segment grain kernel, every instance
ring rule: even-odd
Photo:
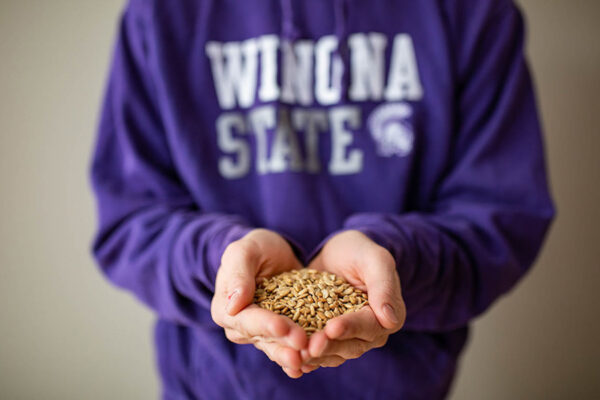
[[[260,279],[255,291],[254,302],[260,307],[290,318],[303,328],[308,335],[322,329],[328,320],[344,314],[358,310],[369,303],[367,294],[355,288],[338,276],[308,269],[303,269],[282,273],[273,277]]]

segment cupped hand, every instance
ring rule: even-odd
[[[406,308],[402,297],[400,283],[394,259],[390,253],[359,231],[347,230],[332,237],[310,264],[309,268],[330,272],[342,277],[354,286],[368,293],[369,304],[358,311],[346,314],[329,320],[323,330],[316,332],[311,336],[307,350],[301,352],[303,364],[300,371],[309,372],[319,367],[337,367],[347,360],[358,358],[371,349],[384,346],[390,334],[399,331],[403,325],[406,315]]]
[[[211,315],[216,324],[224,328],[227,338],[236,344],[252,344],[263,352],[273,361],[280,365],[289,377],[296,378],[302,375],[300,350],[306,348],[308,339],[303,329],[290,319],[259,307],[252,303],[257,280],[289,270],[301,268],[301,264],[295,256],[288,242],[276,233],[265,229],[257,229],[251,231],[239,240],[230,244],[223,253],[215,284],[215,292],[211,305]]]

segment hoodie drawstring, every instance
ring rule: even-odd
[[[281,24],[282,24],[281,28],[282,32],[281,33],[282,39],[292,42],[299,38],[299,34],[298,29],[295,23],[294,12],[292,0],[280,0],[281,11],[282,19]]]
[[[347,93],[349,85],[349,79],[350,73],[349,69],[350,63],[349,64],[348,35],[347,22],[348,14],[347,0],[334,0],[335,24],[335,34],[338,40],[338,47],[336,53],[340,58],[342,62],[342,72],[340,92],[342,101],[347,100]]]
[[[341,58],[343,69],[340,91],[342,100],[346,100],[350,74],[349,70],[349,54],[347,42],[348,36],[347,22],[348,14],[348,0],[334,0],[334,33],[338,40],[338,47],[335,54]],[[299,31],[295,22],[293,4],[293,0],[280,0],[281,14],[281,35],[283,40],[293,42],[299,38]]]

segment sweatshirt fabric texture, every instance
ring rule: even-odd
[[[447,395],[471,321],[516,284],[533,263],[554,214],[547,182],[542,139],[531,80],[523,54],[524,28],[520,12],[510,0],[192,0],[186,1],[130,0],[121,18],[91,165],[91,179],[97,202],[99,223],[92,250],[99,266],[110,282],[133,293],[158,315],[155,336],[164,399],[437,399]],[[210,305],[220,258],[226,246],[257,226],[277,231],[292,243],[298,256],[306,265],[331,234],[356,228],[390,251],[395,258],[408,314],[404,328],[383,346],[337,368],[323,368],[293,381],[254,346],[232,344],[211,318]]]

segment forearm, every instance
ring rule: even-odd
[[[214,287],[214,282],[222,253],[228,244],[244,236],[250,229],[242,218],[220,214],[203,214],[193,208],[174,201],[161,201],[119,199],[113,194],[108,196],[101,187],[97,195],[100,213],[100,226],[94,242],[94,255],[101,269],[113,283],[134,293],[138,298],[157,312],[161,317],[185,324],[211,323],[209,310]]]

